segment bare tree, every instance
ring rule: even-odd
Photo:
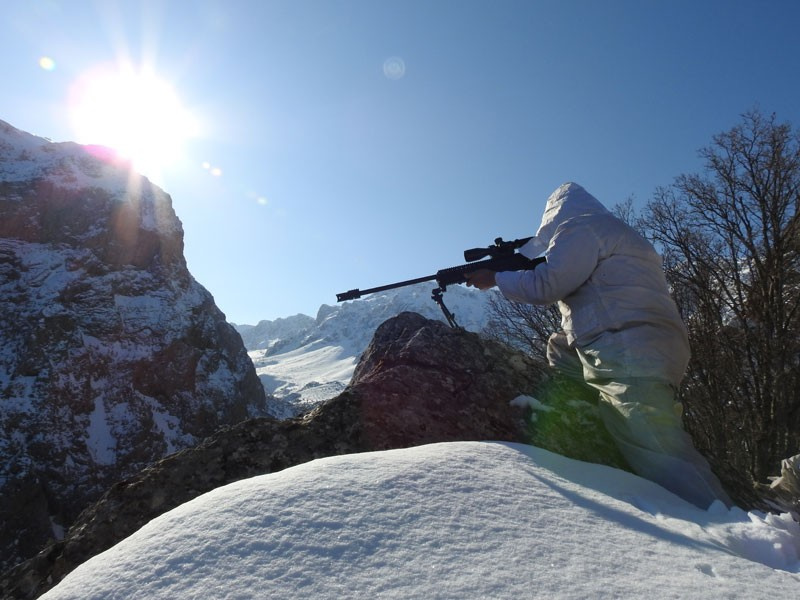
[[[640,230],[640,219],[637,214],[634,204],[634,200],[633,196],[630,196],[625,200],[614,205],[611,210],[612,214],[624,222],[638,231]]]
[[[735,497],[743,502],[754,501],[753,485],[779,472],[781,459],[800,452],[800,270],[798,208],[800,204],[800,140],[790,126],[753,110],[744,115],[742,124],[713,138],[713,144],[700,152],[705,161],[705,173],[679,176],[671,187],[659,189],[648,207],[644,221],[648,235],[660,246],[674,294],[689,329],[693,355],[682,394],[687,428]]]
[[[551,334],[558,330],[560,326],[560,312],[555,304],[548,306],[537,306],[509,300],[498,293],[492,295],[489,303],[490,321],[484,333],[491,337],[518,349],[546,363],[546,351],[547,341]]]

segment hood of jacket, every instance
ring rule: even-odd
[[[548,198],[542,220],[536,235],[520,248],[519,252],[529,258],[534,258],[542,254],[548,247],[557,228],[563,223],[572,218],[583,215],[600,215],[610,214],[603,204],[589,193],[581,186],[572,182],[567,182],[555,190]]]

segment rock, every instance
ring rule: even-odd
[[[781,472],[779,476],[772,477],[769,485],[760,484],[755,487],[760,499],[764,510],[768,510],[791,513],[795,521],[800,522],[800,455],[795,455],[781,461]]]
[[[100,149],[68,143],[58,145],[20,131],[0,121],[0,402],[0,569],[36,554],[50,539],[58,539],[79,513],[117,481],[174,452],[193,445],[220,428],[263,413],[267,399],[238,333],[228,324],[209,293],[189,274],[183,254],[183,229],[167,194]]]
[[[403,313],[380,326],[354,372],[351,388],[362,398],[361,415],[363,432],[368,448],[378,450],[445,441],[472,440],[521,440],[525,438],[526,427],[522,412],[509,404],[516,396],[536,386],[539,371],[531,361],[505,347],[481,338],[476,334],[454,329],[438,321],[429,321],[414,313]]]
[[[542,366],[512,349],[410,312],[401,314],[380,326],[357,367],[352,381],[345,391],[304,416],[290,420],[252,419],[222,429],[195,447],[170,455],[134,476],[113,486],[101,499],[81,515],[64,539],[3,576],[0,588],[6,598],[33,598],[53,586],[75,567],[129,535],[155,517],[214,488],[243,478],[273,472],[325,456],[405,447],[442,441],[487,440],[538,443],[524,410],[511,404],[519,395],[537,393],[542,383]],[[586,448],[581,452],[598,460],[602,453]],[[552,432],[541,443],[554,443]],[[587,434],[584,438],[592,443],[596,436]],[[581,430],[568,434],[581,439]]]

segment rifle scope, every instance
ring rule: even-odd
[[[472,262],[480,260],[488,256],[492,258],[496,258],[513,254],[515,249],[520,248],[532,238],[526,238],[507,242],[500,238],[496,238],[494,245],[484,248],[475,248],[464,250],[464,257],[467,262]]]

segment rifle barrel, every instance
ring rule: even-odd
[[[349,300],[358,299],[363,295],[365,295],[397,288],[433,280],[437,278],[436,274],[432,275],[404,281],[362,290],[358,289],[353,289],[346,292],[336,294],[338,302]]]

